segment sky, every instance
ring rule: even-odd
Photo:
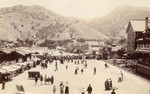
[[[149,7],[150,7],[150,0],[0,0],[0,7],[8,7],[16,5],[39,5],[44,7],[59,14],[63,16],[72,17],[76,17],[84,19],[89,19],[97,17],[105,16],[106,15],[114,9],[120,6],[130,5],[131,6]]]

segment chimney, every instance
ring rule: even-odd
[[[150,18],[146,17],[145,20],[145,30],[149,29],[148,28],[148,19]]]

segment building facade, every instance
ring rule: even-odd
[[[143,31],[144,33],[145,31],[148,27],[149,21],[147,16],[144,21],[144,19],[133,19],[129,21],[126,31],[127,35],[127,54],[134,54],[135,50],[136,52],[137,47],[139,47],[138,43],[137,45],[137,40],[144,37],[143,35]]]
[[[138,72],[148,76],[149,78],[150,76],[150,19],[149,21],[147,16],[145,19],[146,20],[134,20],[133,22],[133,20],[129,22],[127,30],[127,36],[128,34],[127,39],[128,37],[127,44],[127,53],[130,54],[134,54],[135,58],[137,61],[136,68],[136,72]]]

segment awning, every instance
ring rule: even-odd
[[[17,70],[22,68],[20,67],[22,66],[13,65],[10,67],[17,69]]]
[[[13,72],[17,70],[17,69],[14,68],[9,66],[4,66],[0,68],[3,69],[7,71],[8,72]]]
[[[3,69],[0,68],[0,71],[3,75],[3,73],[7,73],[7,71]]]
[[[28,52],[21,50],[16,50],[16,52],[24,56],[27,54],[30,54]]]
[[[17,63],[16,66],[26,66],[28,64],[26,63]]]
[[[15,50],[12,49],[3,49],[0,51],[6,54],[9,54]]]
[[[33,61],[28,61],[24,63],[30,64],[33,64]]]

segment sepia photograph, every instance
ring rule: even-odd
[[[0,0],[0,94],[150,94],[150,0]]]

